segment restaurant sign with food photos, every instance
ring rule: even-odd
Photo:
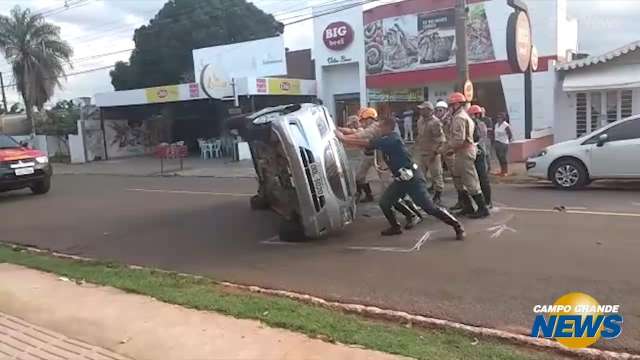
[[[365,24],[365,55],[367,75],[419,70],[455,65],[455,8],[449,8],[440,10],[381,19]],[[485,8],[483,3],[469,4],[467,29],[468,39],[468,58],[470,63],[476,63],[496,60]]]

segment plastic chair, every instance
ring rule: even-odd
[[[201,156],[204,160],[208,158],[213,157],[213,152],[212,152],[210,144],[208,143],[203,139],[197,139],[199,147],[201,152]]]
[[[213,146],[211,148],[212,156],[216,158],[221,158],[222,156],[222,142],[220,139],[216,139],[211,145]]]

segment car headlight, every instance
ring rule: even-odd
[[[40,156],[35,158],[36,162],[40,164],[44,164],[48,163],[48,157],[46,156]]]

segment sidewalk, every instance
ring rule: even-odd
[[[4,356],[29,360],[43,360],[78,359],[115,360],[133,359],[137,360],[244,359],[284,360],[313,359],[388,360],[400,358],[388,354],[328,343],[285,330],[269,328],[256,321],[241,320],[209,312],[198,311],[164,303],[148,297],[130,294],[111,288],[73,282],[48,274],[9,264],[0,264],[0,360]],[[50,345],[50,352],[37,350],[38,345],[43,350]],[[43,340],[48,336],[53,339],[43,345]],[[27,352],[35,353],[39,356],[26,356]]]
[[[99,161],[82,164],[66,164],[58,163],[54,164],[54,173],[68,175],[107,175],[130,176],[159,176],[161,171],[159,159],[149,156],[143,156],[103,161]],[[183,170],[180,170],[179,160],[164,160],[164,176],[218,177],[225,178],[232,178],[243,177],[252,178],[256,177],[252,161],[247,159],[236,163],[228,158],[216,159],[202,159],[198,157],[190,157],[183,160]]]
[[[57,163],[53,165],[55,174],[68,175],[105,175],[128,176],[160,176],[160,161],[152,157],[132,157],[122,159],[99,161],[83,164],[67,164]],[[227,158],[219,159],[203,159],[195,157],[191,157],[183,160],[183,170],[180,170],[179,160],[171,160],[165,161],[164,176],[204,177],[229,178],[255,178],[256,174],[251,160],[244,160],[236,163]],[[502,178],[491,176],[492,181],[496,183],[520,183],[537,181],[527,176],[525,163],[514,163],[509,165],[510,176]],[[352,164],[352,168],[355,172],[360,161],[361,152],[353,151],[348,151]],[[368,178],[376,182],[378,178],[375,170],[371,168]],[[492,166],[493,171],[499,168],[497,163]]]

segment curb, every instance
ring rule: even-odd
[[[584,359],[629,360],[640,360],[640,355],[589,348],[577,349],[570,349],[555,341],[523,335],[495,329],[464,324],[452,321],[411,314],[406,312],[364,305],[331,301],[315,296],[290,291],[264,288],[258,286],[244,285],[223,281],[219,282],[212,280],[216,284],[227,288],[265,295],[287,298],[299,302],[361,316],[372,319],[381,319],[398,323],[406,323],[427,328],[452,329],[479,336],[493,338],[517,344],[554,352]],[[33,247],[0,242],[14,249],[26,250],[33,253],[44,254],[60,258],[89,262],[98,262],[98,260],[85,257],[65,254]],[[197,279],[206,279],[202,276],[134,265],[123,265],[128,268],[138,270],[145,269],[165,273],[176,274],[180,276]]]

